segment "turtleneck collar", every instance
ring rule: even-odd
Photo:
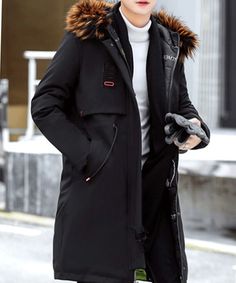
[[[149,32],[148,32],[152,22],[149,19],[149,22],[143,27],[137,27],[132,24],[126,17],[123,13],[121,9],[121,7],[119,7],[119,11],[123,19],[126,24],[128,32],[128,34],[130,42],[144,42],[148,40],[149,40]]]

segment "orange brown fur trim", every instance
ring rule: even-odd
[[[155,15],[154,15],[158,21],[160,23],[167,28],[175,32],[179,33],[180,37],[181,48],[180,55],[180,60],[183,61],[184,57],[188,58],[189,57],[193,58],[194,53],[199,46],[199,41],[198,36],[194,33],[179,19],[171,15],[167,14],[167,12],[163,10],[161,10]]]
[[[109,20],[105,18],[107,14],[113,5],[108,3],[104,1],[94,0],[80,0],[75,4],[71,7],[67,14],[66,21],[66,30],[75,33],[77,37],[83,40],[89,38],[97,38],[101,39],[104,35],[104,26],[109,25]]]

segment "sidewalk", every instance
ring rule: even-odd
[[[187,226],[189,227],[184,227],[185,232],[185,236],[186,248],[194,250],[197,250],[206,252],[210,252],[221,253],[236,256],[236,231],[222,230],[223,231],[215,230],[211,230],[207,231],[205,230],[199,230],[195,227],[191,227]],[[28,224],[38,226],[48,227],[52,228],[54,224],[54,218],[44,217],[22,213],[16,212],[6,212],[0,210],[0,223],[2,222],[9,221],[15,224],[20,223],[24,224]],[[1,227],[0,230],[1,233]]]

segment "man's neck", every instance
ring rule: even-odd
[[[138,15],[127,10],[125,6],[121,4],[121,6],[120,7],[122,12],[125,16],[130,22],[132,24],[137,27],[143,27],[149,22],[150,18],[151,15]]]

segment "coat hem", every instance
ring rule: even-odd
[[[134,282],[134,278],[133,280],[126,278],[128,279],[120,279],[109,277],[102,276],[89,274],[84,275],[75,273],[71,273],[59,272],[54,271],[54,279],[61,280],[66,280],[77,281],[87,283],[132,283]]]

